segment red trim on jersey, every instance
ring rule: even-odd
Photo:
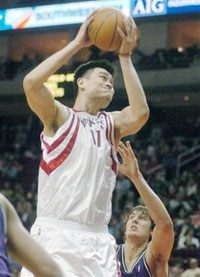
[[[109,139],[111,144],[113,145],[112,137],[113,127],[111,120],[109,115],[108,114],[108,118],[110,125],[110,132]]]
[[[118,254],[119,253],[116,253],[116,257],[117,269],[117,276],[120,277],[121,277],[120,263],[119,261]]]
[[[49,174],[48,165],[44,160],[42,155],[42,157],[40,163],[40,167],[45,171],[48,176]]]
[[[117,163],[114,158],[113,152],[113,148],[111,148],[111,153],[110,153],[112,161],[112,166],[111,167],[115,174],[117,174]]]
[[[46,146],[47,150],[51,147],[50,146],[44,139],[44,133],[42,133],[40,137],[40,138],[45,146]]]
[[[68,157],[71,152],[76,140],[80,125],[80,121],[79,118],[74,132],[69,142],[63,151],[55,158],[48,163],[47,164],[43,158],[42,157],[40,164],[41,167],[46,173],[48,175],[61,165]]]
[[[106,137],[109,142],[109,136],[108,135],[109,131],[109,127],[107,118],[107,114],[105,112],[101,112],[101,114],[103,114],[105,118],[106,124]]]
[[[115,159],[114,160],[114,156],[113,149],[114,147],[112,139],[113,125],[110,118],[110,115],[107,115],[109,123],[110,129],[108,141],[110,142],[111,146],[111,150],[110,154],[112,161],[112,165],[111,167],[115,174],[117,174],[117,163]]]
[[[49,153],[53,151],[57,146],[61,144],[66,137],[70,131],[74,122],[75,117],[74,113],[71,121],[71,122],[69,126],[63,133],[64,134],[59,135],[61,136],[55,140],[52,144],[53,145],[49,145],[44,139],[44,136],[42,132],[41,136],[41,139],[44,144],[45,145],[47,149],[47,153]]]
[[[112,165],[111,167],[115,174],[117,174],[117,163],[115,159],[114,160],[113,148],[114,146],[112,140],[112,135],[113,127],[110,117],[111,116],[105,113],[101,113],[105,116],[106,124],[106,137],[108,141],[111,145],[110,156],[112,160]]]
[[[53,151],[56,147],[60,145],[67,136],[71,129],[74,122],[75,117],[74,113],[71,121],[71,122],[69,126],[59,138],[55,140],[48,150],[47,154],[48,152],[48,154]]]

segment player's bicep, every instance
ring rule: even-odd
[[[152,234],[152,238],[147,249],[147,251],[146,258],[152,262],[157,263],[164,264],[168,262],[172,248],[173,248],[174,238],[173,224],[170,223],[168,224],[162,228],[158,228],[155,226]]]
[[[44,83],[41,88],[34,88],[24,81],[24,89],[28,104],[31,109],[40,119],[43,123],[44,125],[49,123],[47,122],[54,120],[56,116],[56,108],[55,101],[51,92]]]
[[[114,122],[115,132],[116,134],[119,138],[120,139],[128,135],[132,135],[138,132],[141,128],[145,122],[142,118],[139,119],[134,117],[134,116],[130,107],[131,106],[128,106],[121,111],[119,112],[113,112],[112,114]]]

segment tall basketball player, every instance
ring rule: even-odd
[[[41,277],[54,276],[65,276],[61,271],[56,263],[44,249],[36,242],[32,239],[26,230],[23,226],[15,210],[8,200],[0,193],[0,277],[6,277],[11,276],[8,259],[7,250],[8,249],[9,254],[20,264],[26,267],[33,272],[35,276]]]
[[[129,142],[126,144],[120,143],[119,148],[119,152],[122,158],[123,163],[120,167],[120,171],[131,180],[139,193],[146,207],[142,206],[137,206],[131,209],[130,213],[127,214],[125,222],[125,243],[119,246],[118,255],[120,262],[121,277],[135,277],[139,276],[144,277],[156,276],[161,277],[168,277],[168,263],[173,245],[174,240],[173,223],[165,207],[159,198],[148,185],[144,179],[139,169],[138,164]]]
[[[52,98],[52,94],[44,84],[46,80],[80,50],[91,45],[87,33],[87,29],[93,18],[92,14],[86,19],[75,38],[64,48],[48,58],[28,74],[24,80],[24,88],[29,106],[37,114],[44,126],[44,130],[41,136],[43,154],[39,171],[39,182],[37,212],[37,218],[32,228],[31,233],[55,258],[64,270],[67,276],[107,276],[112,277],[117,276],[118,272],[114,239],[108,232],[107,226],[111,215],[111,199],[117,172],[116,148],[121,138],[128,135],[137,133],[146,122],[149,116],[149,111],[144,92],[131,60],[131,52],[136,42],[135,31],[136,27],[134,21],[130,18],[125,22],[127,35],[121,32],[122,42],[119,52],[119,58],[129,102],[129,106],[118,112],[109,113],[100,111],[108,106],[114,96],[114,69],[108,62],[89,62],[80,66],[75,73],[75,86],[77,95],[73,109],[67,107]],[[22,271],[22,276],[32,276],[26,271]]]

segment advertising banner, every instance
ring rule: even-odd
[[[123,11],[126,15],[130,14],[130,0],[108,0],[106,1],[91,1],[71,3],[60,4],[21,8],[17,8],[2,10],[0,10],[0,30],[10,30],[41,27],[56,26],[82,23],[90,13],[98,8],[108,7],[112,7],[117,8]]]
[[[194,13],[199,13],[200,11],[200,0],[132,0],[131,3],[131,14],[134,18],[141,17],[158,16],[175,14]]]
[[[98,8],[109,7],[114,7],[123,11],[127,16],[131,15],[135,18],[143,17],[164,16],[174,14],[196,13],[200,13],[200,0],[106,0],[102,1],[90,1],[49,5],[30,7],[25,7],[0,10],[0,31],[32,28],[56,26],[63,26],[82,23],[91,12]]]

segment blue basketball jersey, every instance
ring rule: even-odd
[[[145,257],[145,251],[144,251],[132,266],[131,272],[126,269],[125,263],[124,250],[124,245],[119,245],[118,252],[118,257],[120,264],[121,277],[150,277],[151,275],[146,262]]]
[[[7,240],[7,238],[5,232],[6,226],[6,222],[2,206],[0,204],[0,277],[6,277],[11,276],[10,270],[9,267],[9,263],[6,246]]]

